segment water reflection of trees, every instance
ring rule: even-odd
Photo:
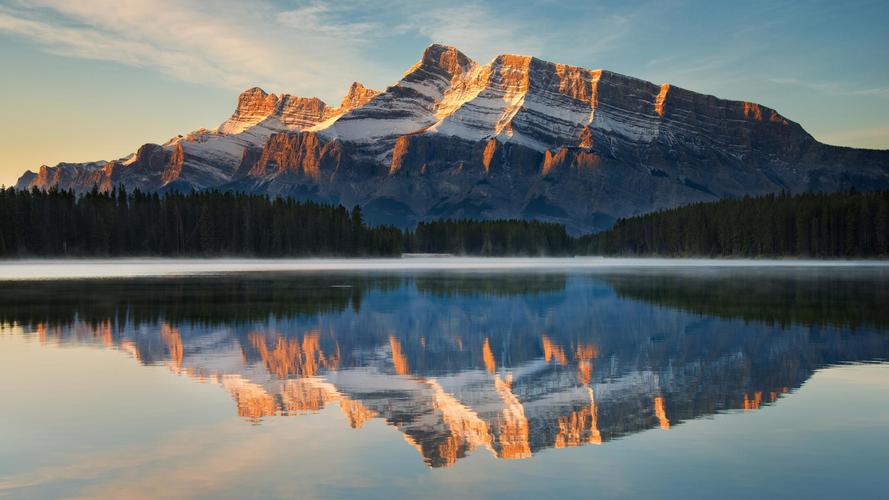
[[[386,275],[314,274],[256,275],[238,275],[166,278],[55,280],[28,282],[0,282],[0,323],[29,325],[40,324],[51,326],[68,324],[75,320],[95,325],[109,321],[115,324],[159,322],[205,324],[226,324],[265,320],[271,317],[285,319],[352,310],[359,311],[365,294],[372,292],[386,292],[402,287],[415,287],[418,292],[443,297],[474,295],[502,296],[527,295],[556,292],[565,289],[565,275],[538,274],[530,275],[501,274],[456,276],[444,275]]]
[[[307,277],[296,279],[272,276],[260,278],[207,277],[48,281],[23,284],[11,283],[0,285],[0,322],[26,324],[45,323],[50,325],[63,324],[76,320],[89,323],[112,322],[150,323],[163,320],[172,323],[186,321],[199,324],[211,324],[263,320],[272,317],[290,317],[340,311],[349,307],[360,308],[361,297],[368,286],[380,289],[398,287],[400,279],[351,280],[350,286],[337,286],[340,282],[331,278]]]
[[[866,269],[836,269],[826,270],[802,269],[779,271],[759,271],[748,269],[699,272],[675,271],[620,273],[604,275],[600,278],[621,297],[638,300],[704,315],[764,322],[775,325],[828,325],[853,328],[872,326],[889,328],[889,286],[889,272],[880,268]]]

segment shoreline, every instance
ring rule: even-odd
[[[741,259],[724,258],[598,257],[473,257],[414,255],[397,258],[311,258],[289,259],[213,258],[119,258],[95,259],[38,259],[0,260],[0,281],[20,281],[74,279],[203,276],[225,274],[279,272],[294,273],[332,272],[437,272],[487,271],[494,272],[583,272],[616,270],[748,269],[752,271],[763,269],[889,269],[889,260]]]

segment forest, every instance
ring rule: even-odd
[[[274,257],[321,255],[343,256],[366,255],[397,255],[401,253],[403,236],[400,230],[389,227],[368,227],[363,221],[359,207],[354,210],[291,199],[216,192],[151,194],[119,188],[108,192],[93,191],[79,196],[69,191],[16,191],[8,188],[0,192],[0,256],[241,256]]]
[[[563,224],[518,220],[441,220],[422,222],[407,232],[391,226],[368,226],[360,210],[293,199],[215,191],[159,194],[117,189],[106,192],[94,191],[79,195],[69,191],[21,191],[0,188],[0,257],[107,257],[126,256],[205,257],[398,256],[404,253],[434,253],[488,256],[551,256],[584,255],[760,257],[783,256],[833,258],[889,256],[889,192],[779,194],[700,203],[619,220],[610,230],[577,238],[568,234]]]
[[[151,194],[119,188],[108,192],[92,191],[81,196],[69,191],[48,190],[17,191],[13,189],[0,189],[0,257],[17,257],[220,256],[279,257],[321,256],[398,256],[405,252],[467,254],[476,255],[567,255],[573,252],[574,241],[561,225],[513,220],[485,221],[437,221],[419,224],[412,232],[388,226],[369,227],[363,219],[360,207],[347,208],[292,199],[223,192],[206,192]]]
[[[889,257],[889,191],[860,193],[852,191],[843,193],[808,193],[793,195],[785,193],[755,197],[748,197],[695,204],[619,220],[610,230],[580,238],[577,243],[578,253],[609,255],[708,256],[713,257],[770,257],[783,256],[829,258],[868,257]]]
[[[520,220],[496,220],[482,221],[446,219],[419,223],[414,231],[405,233],[405,251],[412,253],[439,253],[496,256],[518,255],[525,256],[558,256],[573,255],[575,248],[575,239],[569,236],[564,226],[560,224]]]

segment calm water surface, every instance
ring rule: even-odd
[[[669,261],[407,259],[385,263],[205,261],[165,262],[0,263],[0,493],[13,498],[93,497],[376,498],[750,498],[885,498],[889,481],[889,267],[871,263],[853,264]]]

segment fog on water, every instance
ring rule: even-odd
[[[18,280],[179,276],[252,272],[303,272],[348,271],[352,272],[447,271],[590,271],[628,268],[778,268],[889,267],[889,262],[872,260],[718,259],[609,258],[599,257],[553,258],[487,258],[420,255],[386,259],[339,259],[335,258],[305,259],[73,259],[18,260],[0,261],[0,280]]]

